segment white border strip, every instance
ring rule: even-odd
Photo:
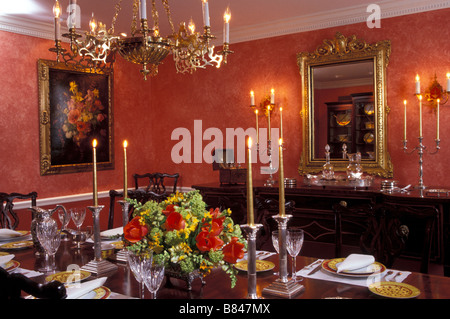
[[[37,206],[40,207],[52,206],[61,205],[68,203],[79,202],[84,201],[88,201],[93,199],[93,193],[86,193],[82,194],[68,195],[62,196],[37,199]],[[25,200],[21,201],[14,202],[14,209],[17,210],[29,208],[32,206],[30,200]],[[104,191],[98,192],[98,198],[109,198],[109,191]],[[187,192],[193,189],[189,187],[183,187],[178,191],[183,192]],[[117,189],[117,191],[123,191],[123,189]]]

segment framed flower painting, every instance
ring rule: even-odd
[[[112,108],[113,76],[112,70],[95,70],[85,69],[81,70],[66,64],[45,60],[38,60],[39,91],[40,155],[40,171],[41,175],[81,172],[92,170],[92,142],[94,138],[98,141],[97,152],[97,169],[114,169],[113,142],[113,123]]]

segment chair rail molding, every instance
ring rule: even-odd
[[[82,193],[84,194],[65,195],[61,196],[44,198],[40,199],[38,196],[37,203],[38,208],[39,207],[52,206],[62,204],[92,200],[93,196],[92,193]],[[18,201],[14,203],[14,207],[16,210],[30,208],[30,200],[24,201]],[[105,191],[98,191],[98,199],[105,198],[109,198],[109,190]],[[193,189],[189,187],[182,187],[178,190],[181,192],[187,192]],[[168,185],[167,189],[169,192],[172,188]],[[123,191],[123,189],[116,189],[119,191]],[[130,190],[135,188],[129,188]]]

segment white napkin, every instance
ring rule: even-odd
[[[358,254],[351,254],[341,263],[336,265],[337,267],[337,272],[348,271],[354,270],[366,267],[370,265],[375,262],[375,258],[374,257],[370,255]]]
[[[82,296],[99,287],[103,285],[107,279],[107,277],[103,277],[96,279],[92,280],[82,283],[77,283],[70,285],[66,288],[67,298],[68,299],[77,299]]]
[[[10,229],[4,228],[0,228],[0,239],[10,239],[16,237],[22,236],[22,233]]]
[[[103,231],[99,234],[103,237],[109,237],[113,236],[122,235],[123,233],[123,227],[120,227],[116,228]]]
[[[0,256],[0,267],[4,268],[7,263],[15,257],[15,255],[13,254],[10,254],[6,255]]]

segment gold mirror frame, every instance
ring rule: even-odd
[[[373,44],[369,44],[353,35],[347,38],[337,31],[335,38],[330,40],[326,39],[313,53],[303,52],[297,54],[297,62],[302,78],[302,108],[301,115],[303,122],[303,149],[298,170],[301,175],[321,172],[326,158],[319,159],[314,157],[314,116],[312,68],[316,66],[323,66],[331,64],[354,62],[365,60],[373,60],[374,64],[374,93],[373,91],[375,110],[375,137],[374,158],[361,161],[364,172],[370,174],[388,178],[393,176],[393,168],[387,148],[387,115],[389,111],[386,101],[386,72],[391,48],[389,39]],[[348,159],[331,159],[335,171],[345,171],[348,164]]]

